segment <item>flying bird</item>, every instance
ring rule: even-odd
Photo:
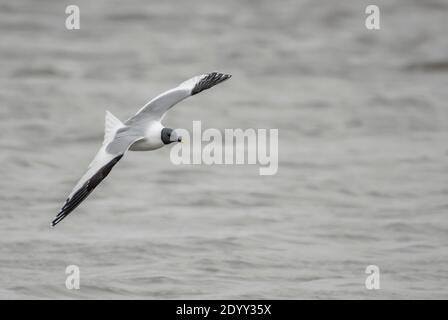
[[[163,126],[161,122],[168,110],[176,104],[188,97],[199,93],[229,79],[231,75],[214,72],[191,78],[178,86],[163,93],[148,102],[133,116],[123,123],[111,113],[106,110],[104,142],[85,173],[73,189],[59,212],[51,223],[52,228],[61,221],[69,214],[96,188],[128,150],[133,151],[148,151],[157,149],[174,142],[181,142],[182,138],[172,129]]]

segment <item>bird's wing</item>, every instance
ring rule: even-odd
[[[214,72],[194,77],[180,84],[180,85],[161,94],[150,101],[145,105],[132,117],[125,122],[126,125],[134,125],[139,122],[153,120],[161,121],[167,111],[173,106],[184,99],[188,97],[210,88],[230,78],[231,75]]]
[[[133,143],[143,138],[144,137],[134,135],[131,130],[130,130],[120,122],[113,130],[115,130],[113,137],[108,136],[108,116],[114,118],[110,113],[106,117],[106,128],[105,141],[89,166],[87,171],[82,177],[71,192],[63,206],[50,225],[53,227],[66,217],[70,213],[81,203],[110,172],[115,165],[122,157]]]

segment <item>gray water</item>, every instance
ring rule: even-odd
[[[0,0],[0,298],[54,299],[87,298],[209,299],[213,298],[332,299],[447,298],[448,294],[448,160],[448,47],[447,26],[448,2],[442,0],[420,1],[375,1],[381,10],[381,30],[371,31],[364,28],[365,8],[372,1],[176,1],[76,1],[81,11],[81,30],[67,31],[65,25],[67,1]],[[54,230],[48,226],[101,144],[105,109],[124,120],[135,113],[147,100],[195,75],[217,70],[234,75],[229,81],[178,104],[163,122],[171,128],[191,128],[193,120],[201,120],[203,128],[279,128],[279,170],[275,176],[260,176],[256,165],[173,165],[169,159],[170,146],[153,152],[129,152],[91,196]],[[372,264],[380,268],[381,290],[365,289],[365,267]],[[72,264],[80,266],[81,290],[67,290],[65,268]]]

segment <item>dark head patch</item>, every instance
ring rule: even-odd
[[[163,128],[161,132],[161,139],[164,144],[169,144],[173,141],[170,141],[171,134],[173,131],[173,129],[169,128]]]

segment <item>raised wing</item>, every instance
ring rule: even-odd
[[[169,90],[161,94],[150,101],[144,106],[131,118],[124,123],[127,125],[134,125],[136,122],[154,120],[160,121],[168,110],[176,104],[188,97],[210,88],[230,78],[231,75],[214,72],[194,77],[184,82],[175,88]]]
[[[115,165],[122,157],[133,143],[142,138],[131,134],[127,134],[127,127],[109,113],[106,114],[106,129],[105,138],[102,146],[89,166],[87,171],[74,188],[68,197],[62,208],[52,222],[51,225],[53,227],[61,221],[77,207],[101,182],[110,172]]]

